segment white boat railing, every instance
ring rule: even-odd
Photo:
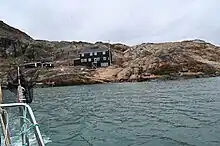
[[[17,107],[21,109],[21,108],[24,109],[26,109],[24,110],[28,112],[27,113],[28,114],[31,122],[34,126],[33,127],[35,136],[39,146],[45,146],[44,143],[41,133],[39,129],[38,124],[36,120],[33,112],[31,108],[28,104],[24,103],[11,103],[7,104],[0,104],[0,108],[4,108],[5,109],[13,107]],[[26,136],[22,135],[22,144],[25,145],[25,140]],[[26,112],[23,112],[23,114],[24,117],[26,117],[26,114],[25,116]]]

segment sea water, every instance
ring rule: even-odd
[[[34,90],[35,99],[31,105],[34,112],[47,146],[139,146],[216,146],[220,145],[220,78],[203,78],[201,79],[180,80],[172,81],[160,81],[137,83],[123,83],[111,84],[89,85],[48,88],[39,88]],[[6,90],[7,102],[14,100],[10,93]],[[11,125],[18,127],[19,121],[13,120]],[[15,118],[16,112],[12,112],[10,116]],[[31,137],[31,141],[34,142],[34,137]],[[14,141],[18,146],[19,141]]]

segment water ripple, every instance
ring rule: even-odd
[[[220,97],[220,78],[209,78],[205,79],[199,79],[161,82],[129,83],[81,86],[67,87],[45,88],[35,90],[35,100],[32,106],[41,125],[42,132],[51,138],[52,142],[47,144],[49,146],[67,146],[71,145],[92,146],[140,146],[155,146],[213,146],[220,145]]]

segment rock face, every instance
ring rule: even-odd
[[[0,69],[1,82],[5,82],[6,73],[14,66],[25,61],[38,61],[44,59],[51,59],[55,64],[55,68],[46,70],[44,69],[39,69],[40,73],[39,82],[53,82],[57,85],[66,85],[85,84],[130,81],[143,81],[158,78],[170,78],[168,79],[183,77],[194,77],[215,76],[220,75],[220,48],[214,45],[201,40],[194,40],[178,42],[158,43],[144,43],[139,45],[131,46],[120,44],[111,44],[99,42],[94,44],[85,42],[74,42],[76,41],[69,42],[63,41],[59,42],[55,41],[35,40],[23,32],[8,25],[1,21],[0,22]],[[73,66],[73,59],[77,57],[77,53],[82,49],[89,46],[108,47],[110,46],[113,53],[113,65],[106,68],[101,68],[94,70],[84,70],[83,72],[78,68]]]
[[[0,19],[0,37],[2,38],[15,39],[13,40],[17,39],[22,40],[22,39],[29,40],[33,40],[30,36],[19,30],[8,25],[2,21]]]
[[[215,76],[219,75],[220,67],[220,48],[209,43],[203,41],[193,40],[191,41],[187,41],[170,43],[144,44],[139,45],[130,47],[130,48],[123,52],[123,60],[120,66],[123,69],[115,75],[115,80],[143,80],[153,78],[152,73],[154,76],[154,78],[160,78],[164,76],[175,77],[194,77],[211,76]]]

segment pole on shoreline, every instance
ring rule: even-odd
[[[110,40],[108,40],[108,45],[109,43],[108,47],[109,51],[109,66],[111,66],[112,62],[111,49],[110,44]]]

